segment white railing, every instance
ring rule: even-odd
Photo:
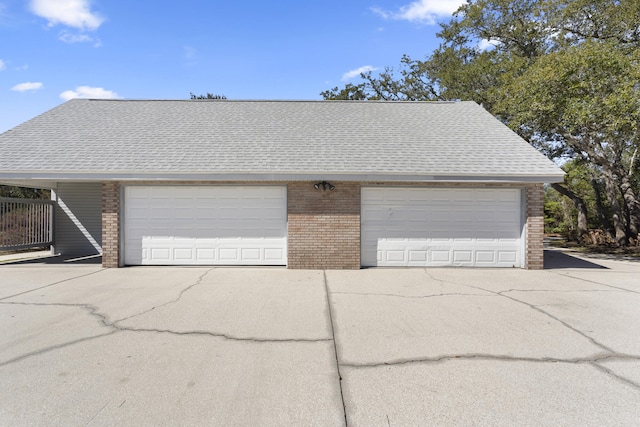
[[[12,198],[0,198],[0,251],[15,250],[50,246],[53,242],[53,201],[47,200]]]

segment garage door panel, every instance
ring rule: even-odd
[[[518,251],[514,250],[510,251],[498,251],[497,253],[499,262],[508,263],[514,263],[517,261],[518,257]]]
[[[280,261],[286,256],[283,250],[283,249],[275,247],[274,248],[270,248],[266,247],[264,251],[264,259],[268,261]]]
[[[149,253],[152,259],[161,261],[163,260],[167,261],[171,259],[171,250],[168,248],[152,248],[146,253]]]
[[[186,248],[174,247],[173,250],[173,259],[177,261],[193,261],[195,258],[193,249],[188,247]]]
[[[454,250],[453,253],[453,259],[454,263],[458,263],[461,264],[466,263],[468,264],[472,262],[473,258],[473,251],[469,250]]]
[[[196,248],[196,259],[204,261],[214,261],[216,258],[216,250],[213,248]]]
[[[448,265],[451,263],[451,252],[448,250],[439,250],[435,249],[430,251],[429,258],[431,262],[435,264]]]
[[[494,264],[496,261],[496,255],[495,251],[477,250],[475,254],[476,259],[475,260],[477,264]]]
[[[423,263],[427,261],[428,259],[428,251],[425,249],[421,250],[409,250],[408,253],[409,257],[409,261],[413,263],[414,262]]]
[[[520,189],[444,189],[362,188],[361,234],[362,238],[361,255],[363,266],[422,265],[500,266],[509,267],[521,265],[521,239],[522,229],[520,209]]]
[[[264,265],[286,265],[286,186],[131,186],[125,188],[124,214],[125,240],[125,264],[162,264],[185,265],[197,264]]]

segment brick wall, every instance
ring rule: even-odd
[[[119,241],[120,231],[119,227],[120,221],[119,216],[120,194],[120,185],[116,182],[103,182],[102,187],[102,247],[103,251],[102,258],[102,266],[106,268],[115,268],[119,267]]]
[[[539,270],[544,268],[543,251],[544,223],[544,193],[542,184],[527,186],[526,195],[526,211],[527,215],[526,226],[526,245],[525,268],[532,270]]]
[[[360,183],[332,182],[335,187],[334,191],[314,190],[314,182],[288,183],[288,268],[297,269],[360,269]]]

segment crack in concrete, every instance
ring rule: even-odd
[[[476,360],[491,361],[514,362],[547,363],[588,364],[612,360],[636,361],[640,362],[640,355],[612,354],[602,354],[591,357],[564,358],[546,357],[524,357],[476,353],[469,354],[449,355],[411,359],[401,359],[387,362],[369,363],[342,363],[341,366],[352,368],[374,368],[388,366],[397,366],[415,364],[433,364],[450,361],[461,360]]]
[[[616,379],[629,385],[638,390],[640,390],[640,383],[637,382],[617,374],[611,370],[599,364],[600,361],[595,361],[590,363],[593,367]]]
[[[609,355],[603,359],[613,358],[612,357],[622,358],[627,357],[627,355],[621,354],[601,343],[594,338],[568,324],[568,323],[534,305],[502,293],[506,291],[497,292],[485,289],[480,287],[467,284],[448,281],[448,283],[469,287],[492,293],[503,297],[518,303],[523,304],[540,313],[554,320],[562,325],[587,339],[593,344],[609,353]],[[610,373],[611,377],[629,384],[636,384],[633,381],[621,376]],[[444,281],[436,278],[429,272],[425,269],[428,276],[442,284]],[[597,362],[597,360],[585,360],[585,362]],[[609,373],[608,370],[602,369],[601,372]],[[565,276],[569,278],[573,276]],[[608,286],[614,288],[618,289],[612,286]],[[597,284],[597,282],[591,282]]]
[[[38,350],[26,353],[0,363],[0,368],[23,360],[28,358],[37,356],[56,350],[64,348],[78,344],[83,342],[105,337],[112,335],[118,332],[118,330],[113,330],[107,333],[80,338],[79,339],[51,346]]]
[[[229,334],[206,331],[175,331],[167,329],[143,328],[128,327],[119,325],[115,322],[110,321],[108,316],[100,313],[99,308],[91,304],[69,303],[38,303],[12,302],[0,301],[0,304],[8,305],[68,307],[77,308],[87,311],[92,317],[96,317],[103,327],[110,328],[111,332],[82,338],[72,341],[55,345],[21,355],[0,363],[0,367],[22,360],[26,358],[43,354],[47,352],[67,347],[84,341],[107,336],[120,332],[147,333],[165,333],[180,336],[208,336],[217,338],[221,338],[232,341],[262,343],[310,343],[331,342],[334,338],[270,338],[242,337]],[[196,283],[183,291],[183,293],[198,283]]]
[[[617,354],[614,350],[596,340],[588,335],[548,312],[534,305],[508,295],[503,294],[504,290],[499,292],[472,285],[448,281],[448,283],[469,287],[480,290],[509,299],[510,300],[524,305],[554,320],[569,329],[582,336],[598,347],[613,354]],[[427,274],[435,280],[439,280],[433,276],[428,271]]]
[[[85,427],[86,426],[90,425],[97,416],[108,406],[109,402],[107,402],[85,423]]]
[[[345,427],[348,426],[348,420],[343,388],[343,379],[340,368],[341,364],[340,364],[335,333],[331,303],[330,298],[330,293],[328,287],[328,282],[326,274],[326,270],[323,270],[323,277],[328,311],[335,356],[336,366],[339,379],[339,387],[343,411]]]
[[[99,308],[90,304],[58,303],[37,303],[15,302],[0,301],[0,305],[42,306],[53,307],[63,307],[78,308],[88,312],[90,316],[98,319],[102,327],[111,328],[110,332],[103,334],[94,335],[63,343],[51,346],[15,357],[4,362],[0,363],[0,367],[22,360],[26,358],[39,355],[51,351],[59,349],[92,339],[108,336],[113,334],[119,331],[117,327],[112,324],[107,316],[99,313]]]
[[[172,300],[153,307],[149,309],[115,321],[113,322],[114,324],[120,322],[136,317],[140,316],[159,308],[178,302],[186,292],[190,290],[194,287],[202,283],[203,280],[206,275],[217,268],[213,267],[208,269],[201,275],[198,278],[194,283],[181,290],[179,294],[176,298]]]
[[[591,290],[587,289],[567,290],[540,289],[517,289],[513,288],[508,290],[498,292],[501,296],[503,293],[516,292],[540,292],[561,293],[586,292],[602,292],[609,293],[620,292],[617,290]]]
[[[114,332],[118,331],[125,332],[146,332],[165,333],[177,335],[192,335],[209,336],[223,338],[234,341],[267,342],[329,342],[334,340],[331,338],[264,338],[235,336],[230,334],[201,330],[187,331],[175,331],[170,329],[148,328],[140,328],[124,326],[119,325],[115,322],[110,321],[107,315],[99,313],[99,308],[89,304],[46,303],[5,302],[0,302],[0,304],[11,305],[40,306],[54,306],[80,308],[88,311],[90,315],[97,317],[104,327],[112,328]]]
[[[369,293],[347,292],[331,292],[331,294],[357,295],[368,296],[377,296],[392,297],[412,299],[420,299],[441,297],[450,296],[463,296],[486,297],[491,297],[495,298],[497,295],[476,294],[454,293],[447,293],[428,295],[409,296],[393,294],[375,293]]]
[[[582,331],[572,326],[566,322],[546,311],[533,304],[528,303],[519,299],[505,295],[499,294],[502,296],[511,300],[525,305],[536,311],[537,311],[545,315],[561,324],[567,328],[582,336],[598,347],[613,354],[617,354],[617,352],[605,345],[601,343],[594,338],[588,335]]]
[[[354,364],[344,363],[340,366],[355,369],[365,369],[392,366],[398,366],[420,364],[435,364],[445,362],[460,360],[476,360],[487,361],[510,362],[547,363],[561,363],[578,365],[582,364],[586,364],[591,366],[608,376],[633,388],[640,391],[640,384],[623,376],[619,375],[599,363],[611,360],[634,361],[640,362],[640,355],[629,355],[614,353],[616,354],[604,354],[593,357],[571,358],[564,359],[560,358],[544,357],[540,358],[526,357],[517,357],[501,355],[479,354],[445,355],[434,357],[400,360],[388,362],[363,364]]]
[[[567,277],[578,280],[611,288],[620,291],[638,294],[640,294],[640,291],[636,291],[632,290],[603,283],[595,281],[574,276],[570,274],[565,274],[557,272],[552,272],[550,273],[555,274],[562,277]]]
[[[330,338],[268,338],[244,337],[236,336],[229,334],[201,330],[185,331],[176,331],[168,329],[150,328],[144,328],[126,327],[114,325],[114,326],[118,331],[140,333],[138,332],[155,333],[163,333],[180,336],[208,336],[218,338],[223,338],[232,341],[264,343],[312,343],[329,342],[334,341]]]
[[[90,304],[74,303],[37,303],[33,302],[29,303],[25,302],[13,302],[1,301],[0,304],[5,305],[39,306],[62,307],[80,308],[88,312],[92,317],[97,317],[100,322],[105,327],[113,328],[114,330],[118,329],[109,319],[107,315],[101,314],[98,307]]]
[[[105,271],[105,269],[101,269],[96,271],[95,271],[82,275],[66,279],[36,288],[21,292],[13,295],[0,298],[0,301],[2,301],[29,293],[44,289],[49,287],[73,280],[85,277]]]

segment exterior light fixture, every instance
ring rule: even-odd
[[[328,189],[329,191],[333,191],[335,190],[335,186],[325,181],[324,181],[314,184],[314,189],[317,191],[319,191],[321,187],[323,191],[326,191]]]

